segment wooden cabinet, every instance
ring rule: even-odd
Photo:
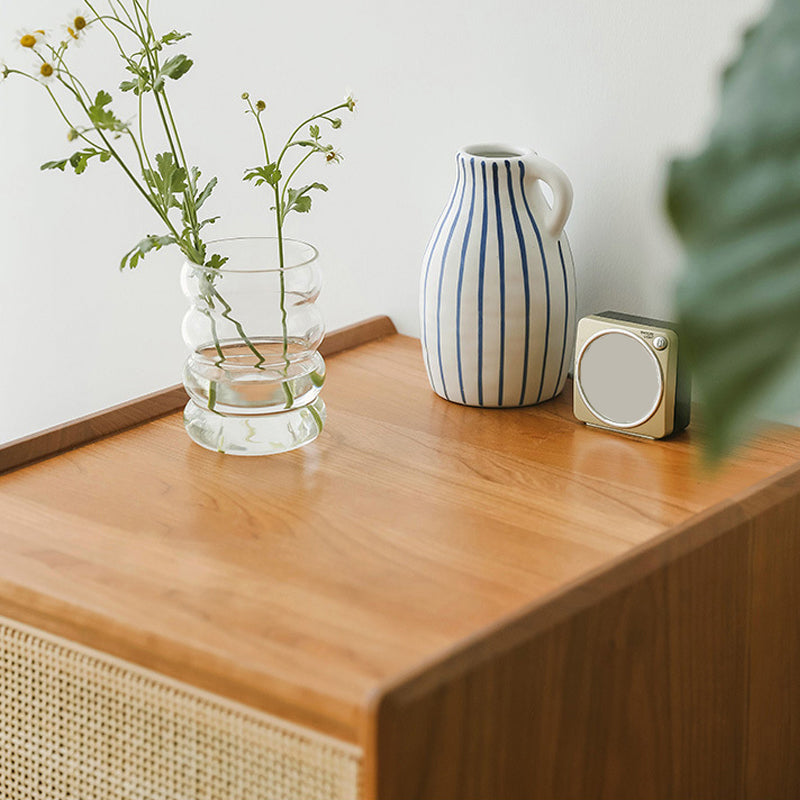
[[[573,420],[569,395],[538,407],[499,411],[450,405],[428,389],[417,341],[394,334],[382,319],[329,341],[328,424],[322,438],[305,449],[269,458],[237,458],[206,452],[186,438],[178,413],[179,389],[5,448],[0,457],[0,575],[0,796],[36,800],[123,798],[254,800],[261,798],[407,800],[414,798],[800,798],[800,430],[770,431],[713,477],[700,471],[692,430],[671,441],[649,442],[587,428]],[[24,467],[19,463],[157,415],[166,415]]]

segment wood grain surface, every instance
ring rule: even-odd
[[[146,395],[91,415],[0,445],[0,474],[33,462],[88,443],[182,409],[189,398],[181,384]],[[397,332],[389,317],[379,316],[328,333],[318,350],[326,357]]]
[[[238,458],[207,452],[187,439],[179,415],[167,416],[3,476],[0,485],[0,613],[350,741],[366,742],[372,733],[366,708],[383,689],[389,693],[399,678],[447,659],[454,650],[508,625],[536,602],[557,609],[560,593],[682,524],[692,524],[717,503],[727,513],[745,516],[739,495],[798,461],[800,432],[785,428],[764,436],[713,479],[698,470],[691,430],[671,441],[653,442],[587,428],[573,420],[568,392],[543,406],[502,411],[465,408],[439,399],[428,387],[417,340],[395,335],[332,356],[324,394],[330,417],[323,435],[308,448],[269,458]],[[566,639],[548,669],[582,656],[578,639]]]
[[[800,798],[800,502],[800,469],[792,466],[773,484],[750,491],[742,502],[693,519],[520,614],[384,687],[374,696],[366,798],[384,800],[428,798],[589,798],[614,800],[662,798]]]

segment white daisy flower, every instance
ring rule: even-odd
[[[56,71],[52,64],[46,61],[40,66],[37,78],[42,84],[47,85],[51,83],[55,80]]]
[[[19,46],[31,49],[38,47],[46,43],[46,35],[44,30],[38,29],[35,30],[24,29],[17,31],[16,40]]]
[[[87,27],[89,19],[87,19],[88,15],[83,9],[78,9],[73,11],[70,17],[70,25],[78,32],[82,31]]]
[[[78,45],[82,42],[86,34],[88,22],[85,14],[79,10],[75,10],[70,15],[69,22],[63,26],[66,34],[66,40],[69,44]]]
[[[73,47],[81,47],[84,37],[84,36],[75,29],[69,25],[62,25],[62,45],[67,45]]]

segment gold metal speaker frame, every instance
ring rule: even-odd
[[[584,317],[579,321],[576,340],[576,355],[574,369],[573,407],[576,418],[588,425],[653,439],[663,438],[683,429],[688,423],[688,376],[682,373],[679,381],[679,342],[677,332],[667,322],[613,312]],[[633,421],[621,421],[599,411],[590,400],[581,380],[581,369],[584,357],[591,345],[609,333],[620,334],[630,338],[642,347],[656,367],[657,384],[656,399],[648,410]],[[661,349],[653,345],[659,338],[663,340]]]
[[[643,425],[654,415],[663,401],[664,393],[664,378],[660,362],[653,352],[647,347],[647,343],[639,336],[627,330],[602,330],[589,337],[583,344],[576,358],[575,375],[575,384],[586,407],[600,420],[610,427],[615,428],[633,428]],[[583,356],[590,345],[611,332],[624,335],[643,345],[655,363],[658,387],[657,398],[647,413],[635,421],[628,423],[615,421],[605,416],[595,408],[586,395],[578,372],[582,363]]]

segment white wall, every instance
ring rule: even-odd
[[[295,215],[293,234],[315,242],[323,253],[326,281],[323,304],[330,329],[376,313],[390,314],[402,332],[417,335],[417,283],[421,255],[454,180],[454,152],[463,144],[494,140],[533,147],[572,176],[576,203],[568,228],[577,264],[580,314],[606,309],[668,316],[670,286],[681,259],[662,218],[661,189],[666,158],[699,142],[714,114],[719,67],[735,52],[741,28],[765,6],[765,0],[561,0],[438,0],[277,3],[233,0],[224,3],[152,0],[157,27],[192,30],[185,49],[197,61],[194,70],[171,90],[191,160],[222,180],[212,208],[225,216],[214,232],[224,236],[272,232],[264,216],[264,196],[238,181],[243,168],[259,163],[258,141],[238,97],[244,89],[270,103],[269,124],[277,139],[294,122],[354,88],[361,106],[337,136],[347,159],[339,166],[320,165],[310,175],[331,185],[307,219]],[[71,153],[65,130],[39,87],[8,79],[0,87],[0,342],[0,441],[9,440],[179,381],[184,352],[178,326],[185,306],[177,281],[178,251],[156,254],[131,274],[116,271],[120,255],[146,233],[160,231],[157,221],[110,164],[91,168],[81,177],[37,170],[41,162]],[[58,0],[4,3],[0,16],[0,54],[13,66],[29,56],[13,44],[17,28],[58,25],[65,6]],[[97,37],[92,36],[78,55],[91,85],[114,92],[122,77],[110,56],[96,66]]]

